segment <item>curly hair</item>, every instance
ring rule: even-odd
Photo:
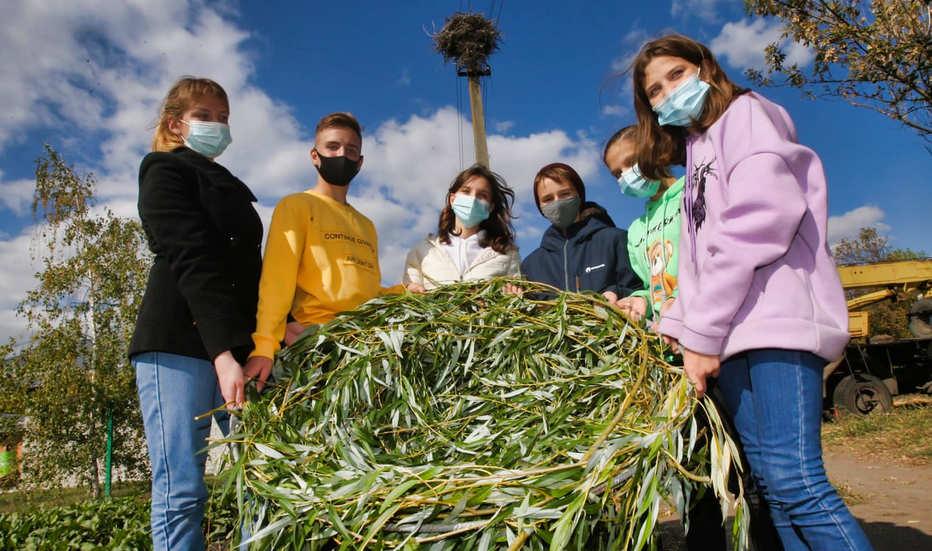
[[[479,244],[482,247],[489,247],[503,255],[515,247],[515,234],[511,223],[513,216],[511,210],[514,200],[514,192],[501,176],[484,166],[476,164],[459,173],[454,179],[445,196],[444,206],[440,213],[438,223],[438,235],[440,242],[450,244],[450,235],[455,235],[455,216],[449,202],[450,196],[454,194],[468,181],[476,177],[483,178],[489,183],[492,197],[489,217],[479,224],[479,229],[485,232]]]

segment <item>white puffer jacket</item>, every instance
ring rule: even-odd
[[[498,276],[520,276],[520,266],[521,260],[518,249],[514,247],[506,254],[499,253],[487,246],[468,267],[463,274],[435,235],[431,234],[408,253],[402,283],[406,285],[413,282],[421,285],[427,290],[434,289],[442,285],[464,281],[474,281],[488,279]]]

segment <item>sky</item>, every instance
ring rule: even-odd
[[[0,259],[0,339],[25,335],[25,322],[14,314],[17,303],[36,285],[33,239],[36,229],[30,210],[35,164],[47,142],[81,173],[94,173],[100,205],[122,216],[136,217],[138,165],[149,146],[160,100],[178,76],[195,75],[216,79],[230,94],[233,143],[218,160],[250,186],[260,200],[257,207],[267,226],[274,205],[282,196],[311,187],[317,177],[308,155],[316,122],[331,111],[351,111],[364,125],[364,167],[351,186],[350,203],[373,220],[379,233],[381,265],[385,284],[399,281],[406,251],[435,227],[445,192],[455,175],[474,160],[466,83],[433,49],[431,36],[454,11],[478,11],[496,19],[504,38],[500,50],[491,57],[492,75],[482,81],[491,165],[516,190],[515,225],[522,256],[535,249],[547,224],[535,208],[531,189],[534,173],[548,162],[566,161],[584,177],[588,198],[603,205],[623,228],[643,210],[643,203],[623,196],[600,160],[602,144],[617,129],[634,122],[630,78],[620,75],[644,41],[675,30],[708,44],[732,79],[747,86],[743,70],[762,66],[765,45],[780,38],[780,22],[746,15],[741,0],[675,0],[671,2],[462,0],[326,2],[162,0],[18,0],[0,3],[0,106]],[[896,246],[931,252],[928,204],[932,155],[916,133],[874,112],[831,99],[808,100],[795,89],[771,88],[761,92],[786,107],[796,123],[799,140],[820,154],[829,180],[830,240],[854,236],[861,226],[875,225]],[[790,59],[807,65],[813,54],[802,45],[786,43]]]

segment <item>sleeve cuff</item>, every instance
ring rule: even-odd
[[[403,294],[405,291],[405,287],[402,283],[388,287],[382,287],[379,295],[392,295]]]
[[[662,317],[659,322],[658,329],[658,333],[672,337],[679,340],[683,329],[682,322],[668,317]]]
[[[217,318],[200,321],[197,326],[203,344],[208,355],[212,361],[223,352],[251,345],[251,341],[247,329],[232,327],[239,324],[235,320],[228,318]]]
[[[253,335],[253,341],[255,346],[254,350],[250,353],[249,357],[262,357],[270,359],[274,359],[275,352],[279,349],[279,343],[273,339],[266,336],[255,333]]]
[[[686,325],[681,325],[678,340],[683,347],[692,351],[708,355],[719,355],[721,354],[724,337],[715,337],[701,334],[689,329]]]

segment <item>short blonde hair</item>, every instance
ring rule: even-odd
[[[214,97],[222,100],[229,107],[229,101],[226,93],[220,85],[211,79],[183,76],[171,88],[162,103],[152,142],[152,151],[170,151],[184,144],[179,136],[170,131],[168,124],[171,118],[180,119],[184,112],[189,109],[194,102],[206,96]]]

